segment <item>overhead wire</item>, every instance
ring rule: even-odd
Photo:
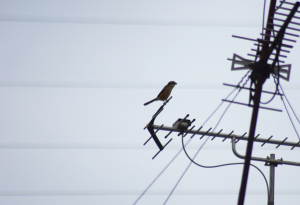
[[[294,129],[294,130],[296,133],[299,140],[300,142],[300,138],[296,128],[289,113],[284,101],[282,96],[281,95],[281,99],[282,101],[284,106],[289,118],[292,125]]]
[[[281,85],[279,84],[281,90],[283,94],[291,109],[294,115],[299,123],[300,125],[300,121],[295,112],[287,97],[286,94],[285,94],[283,89]]]
[[[163,173],[171,164],[177,157],[181,152],[183,149],[181,148],[175,155],[171,160],[162,170],[154,179],[141,194],[135,201],[133,204],[133,205],[137,204],[137,203],[145,194],[157,180]],[[229,93],[225,99],[228,99],[236,89],[238,89],[239,86],[247,76],[250,72],[250,69],[241,79],[236,88],[235,88]],[[210,118],[212,117],[221,106],[224,102],[223,100],[218,106],[204,122],[201,127],[205,125]],[[185,146],[187,146],[189,143],[193,138],[191,138],[186,142]]]

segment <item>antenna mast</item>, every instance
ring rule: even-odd
[[[268,76],[268,63],[267,65],[268,58],[268,54],[271,31],[273,28],[272,23],[276,4],[276,0],[271,0],[270,5],[268,19],[268,26],[269,30],[266,30],[265,41],[263,45],[262,52],[262,56],[260,60],[257,64],[257,81],[255,87],[254,103],[250,128],[245,160],[244,165],[242,179],[241,184],[238,201],[238,205],[243,205],[244,203],[245,196],[248,178],[250,163],[253,146],[254,137],[255,133],[256,126],[258,114],[262,88],[263,84]],[[256,71],[253,69],[252,74]]]

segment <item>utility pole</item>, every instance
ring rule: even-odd
[[[241,184],[238,201],[238,205],[243,205],[244,203],[245,196],[249,172],[250,162],[252,151],[254,138],[258,114],[261,95],[262,88],[263,84],[268,76],[267,71],[268,73],[268,63],[267,65],[268,55],[269,45],[271,29],[270,30],[266,30],[266,33],[270,35],[265,35],[265,43],[263,44],[262,53],[262,57],[259,62],[253,65],[254,70],[253,72],[257,71],[257,77],[255,87],[254,103],[251,122],[249,134],[249,137],[247,145],[246,155],[243,172]],[[272,23],[272,18],[274,14],[276,4],[276,0],[271,0],[270,5],[268,19],[268,23]],[[268,25],[267,23],[268,27],[273,27],[269,24]]]

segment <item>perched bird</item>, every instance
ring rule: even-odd
[[[152,100],[144,104],[145,106],[155,101],[162,100],[160,101],[164,101],[167,100],[170,95],[171,92],[173,88],[177,83],[174,81],[170,81],[162,90],[155,99]]]

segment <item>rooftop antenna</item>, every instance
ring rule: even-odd
[[[287,35],[295,37],[300,37],[296,34],[286,32],[287,29],[295,31],[300,31],[300,29],[289,27],[289,24],[300,25],[292,21],[299,7],[299,2],[293,3],[282,1],[282,4],[292,5],[291,9],[280,7],[276,10],[276,0],[271,0],[270,5],[267,26],[263,35],[265,39],[252,39],[236,36],[232,36],[246,40],[256,41],[256,47],[257,45],[255,60],[251,61],[243,58],[235,54],[232,60],[232,70],[249,69],[252,71],[250,76],[251,80],[250,90],[254,84],[255,88],[253,96],[251,89],[250,92],[249,106],[253,100],[253,108],[248,141],[241,184],[238,201],[238,205],[243,205],[245,196],[248,177],[249,170],[252,151],[255,132],[263,84],[268,77],[272,74],[288,81],[290,76],[291,65],[283,65],[281,66],[278,64],[285,61],[279,60],[279,57],[287,57],[279,54],[283,48],[291,49],[293,46],[283,43],[283,41],[295,42],[295,40],[284,38]],[[290,14],[279,14],[286,16],[286,19],[279,19],[282,25],[275,24],[273,20],[276,20],[275,15],[278,9],[288,10]],[[279,30],[275,30],[275,27],[279,27]],[[236,65],[242,65],[242,67],[236,67]],[[275,58],[270,58],[272,54]],[[284,50],[285,52],[289,52],[288,50]]]
[[[144,144],[145,146],[152,138],[160,150],[151,158],[153,159],[172,141],[172,137],[165,145],[162,145],[161,140],[165,140],[173,133],[178,133],[178,136],[186,137],[189,134],[191,134],[190,139],[200,134],[199,141],[205,136],[211,137],[213,141],[216,137],[224,139],[222,141],[223,143],[227,139],[231,139],[233,152],[236,156],[245,160],[238,200],[238,205],[243,205],[245,197],[250,163],[250,160],[263,161],[270,167],[270,185],[268,201],[268,205],[274,205],[274,168],[279,164],[285,164],[289,165],[300,166],[300,163],[280,160],[276,160],[274,154],[271,154],[269,158],[262,158],[252,157],[253,142],[260,143],[264,146],[266,144],[275,144],[277,149],[280,146],[289,146],[292,150],[296,147],[300,147],[300,142],[291,142],[287,141],[287,137],[282,140],[273,140],[272,136],[268,138],[259,138],[259,134],[255,136],[255,131],[259,108],[274,111],[282,112],[282,110],[261,106],[260,98],[262,93],[282,96],[277,89],[275,93],[261,90],[264,83],[272,74],[277,80],[277,88],[279,83],[279,78],[284,80],[289,81],[290,77],[291,65],[283,64],[279,64],[285,62],[280,58],[286,58],[286,56],[281,54],[282,52],[289,53],[289,49],[294,47],[288,43],[295,43],[296,41],[290,38],[299,37],[294,31],[299,32],[300,29],[293,27],[289,27],[289,23],[300,27],[300,24],[291,20],[296,19],[300,19],[296,14],[299,7],[299,2],[293,3],[282,1],[279,7],[276,8],[276,0],[271,0],[270,5],[267,26],[262,30],[266,31],[260,35],[264,38],[260,39],[252,39],[233,35],[234,38],[253,41],[256,48],[251,50],[257,53],[248,55],[256,58],[253,61],[234,54],[232,59],[227,59],[232,61],[231,70],[250,70],[251,73],[249,78],[251,81],[249,88],[239,85],[223,84],[226,86],[234,87],[240,90],[249,90],[249,103],[244,103],[223,99],[223,101],[247,106],[253,108],[249,134],[247,137],[247,132],[241,135],[235,135],[233,131],[228,134],[220,133],[223,131],[215,132],[211,131],[212,128],[201,132],[202,126],[194,131],[194,126],[190,127],[195,120],[188,120],[189,114],[182,118],[177,119],[172,127],[161,125],[155,125],[154,121],[163,110],[172,97],[169,98],[158,110],[144,129],[147,128],[151,136]],[[235,149],[235,144],[242,140],[247,141],[246,156],[239,155]],[[168,135],[165,135],[164,139],[160,139],[156,134],[159,131],[168,131]],[[281,10],[288,11],[284,13],[276,12]],[[281,6],[286,5],[293,8],[286,8]],[[280,23],[275,25],[275,21]],[[278,27],[277,31],[274,27]],[[278,15],[284,18],[277,17]]]

